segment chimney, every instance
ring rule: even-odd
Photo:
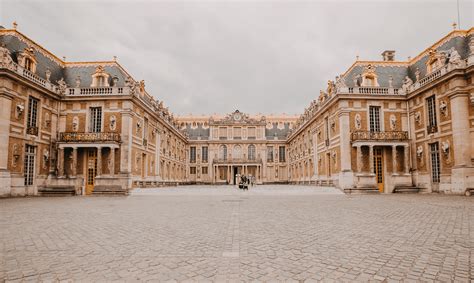
[[[383,58],[383,61],[395,61],[395,51],[393,50],[387,50],[385,51],[381,54]]]

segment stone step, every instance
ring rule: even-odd
[[[395,186],[393,193],[419,193],[422,189],[418,187],[414,186],[397,186],[396,188]]]
[[[128,191],[120,186],[114,185],[108,185],[110,186],[104,185],[97,185],[99,186],[95,186],[93,191],[93,195],[128,195]]]
[[[49,186],[47,187],[42,187],[38,188],[38,195],[41,196],[72,196],[76,194],[76,189],[72,186]]]
[[[349,194],[378,194],[380,193],[378,189],[377,188],[369,187],[362,187],[358,188],[354,188],[344,189],[344,193]]]

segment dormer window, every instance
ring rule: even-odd
[[[33,73],[37,72],[36,71],[36,68],[37,62],[35,57],[34,50],[32,47],[27,47],[21,52],[17,55],[18,64],[27,70]]]
[[[426,62],[427,68],[427,72],[428,74],[437,70],[442,67],[445,63],[446,59],[446,54],[445,54],[434,49],[430,49],[428,53],[429,57],[427,63]]]
[[[362,81],[361,86],[368,87],[378,87],[379,85],[377,80],[377,76],[375,68],[376,67],[370,64],[365,67],[363,72],[362,75]]]
[[[91,87],[109,87],[109,74],[106,73],[104,67],[102,66],[98,66],[95,71],[95,72],[92,76],[92,82]]]

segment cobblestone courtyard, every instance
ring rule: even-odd
[[[193,187],[147,190],[140,190],[127,197],[18,198],[0,200],[0,281],[76,280],[91,281],[117,280],[236,281],[306,280],[311,281],[397,281],[401,280],[424,281],[474,281],[474,198],[437,195],[370,195],[348,196],[334,190],[284,186],[262,186],[245,193],[228,187]]]

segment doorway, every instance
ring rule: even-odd
[[[383,165],[383,160],[382,149],[380,148],[374,148],[374,161],[373,159],[374,165],[374,169],[376,177],[377,185],[379,192],[383,192],[384,190],[384,184]]]
[[[97,153],[96,149],[89,149],[87,155],[87,177],[86,190],[86,194],[89,195],[93,192],[95,182],[95,178],[97,173]]]

